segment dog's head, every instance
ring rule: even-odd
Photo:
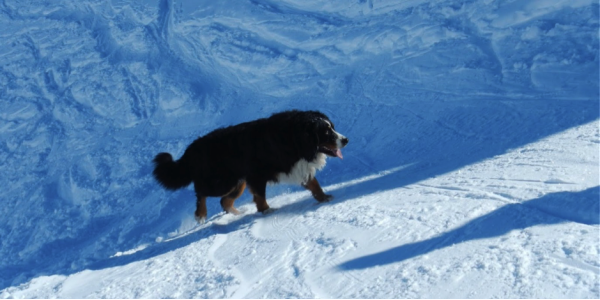
[[[306,120],[309,125],[305,129],[304,135],[308,138],[309,141],[306,146],[310,147],[315,156],[319,152],[331,157],[338,157],[342,160],[343,156],[341,150],[343,148],[348,144],[349,140],[343,135],[336,131],[334,123],[325,115],[319,112],[308,112],[308,117]]]
[[[344,136],[336,131],[333,123],[328,119],[320,119],[317,123],[318,147],[317,151],[325,154],[331,157],[338,157],[343,160],[343,156],[340,149],[344,148],[348,144],[349,140]]]

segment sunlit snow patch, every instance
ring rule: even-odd
[[[133,249],[121,252],[121,251],[118,252],[111,256],[111,258],[116,257],[124,256],[126,255],[130,255],[145,249],[150,245],[148,244],[143,244]]]
[[[404,165],[378,172],[378,173],[366,176],[356,179],[341,183],[328,186],[326,188],[327,191],[333,191],[342,188],[373,180],[392,174],[417,164],[417,162],[413,163]]]

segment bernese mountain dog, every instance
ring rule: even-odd
[[[274,114],[269,117],[214,130],[190,144],[180,159],[175,161],[170,153],[160,153],[153,160],[155,167],[153,174],[157,181],[166,189],[175,190],[185,187],[193,182],[197,201],[195,217],[198,222],[203,223],[207,217],[206,197],[221,197],[221,206],[226,213],[239,214],[233,203],[248,186],[253,196],[258,212],[267,213],[270,209],[265,196],[267,183],[292,183],[299,184],[309,190],[317,201],[324,202],[331,200],[333,196],[325,194],[315,176],[316,172],[326,165],[326,156],[343,158],[341,149],[347,145],[348,139],[336,131],[333,122],[323,113],[316,111],[306,111],[292,110]]]

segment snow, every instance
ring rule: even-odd
[[[600,298],[600,205],[599,4],[592,0],[465,1],[461,0],[294,0],[202,1],[146,0],[24,1],[7,0],[0,4],[0,186],[0,298]],[[217,200],[208,200],[208,222],[198,226],[193,219],[195,201],[192,189],[166,192],[151,177],[153,155],[165,151],[179,157],[190,142],[216,128],[245,122],[290,108],[323,110],[335,124],[336,130],[350,139],[342,160],[330,158],[317,176],[325,191],[334,195],[334,201],[320,205],[302,188],[291,185],[268,186],[266,195],[274,213],[258,214],[247,192],[236,203],[243,216],[224,215]]]

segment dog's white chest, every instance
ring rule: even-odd
[[[298,184],[304,184],[309,180],[314,177],[317,171],[322,169],[326,164],[326,155],[322,153],[318,153],[316,157],[313,161],[307,161],[304,159],[299,160],[292,168],[289,173],[281,173],[277,175],[277,181],[281,183]]]

